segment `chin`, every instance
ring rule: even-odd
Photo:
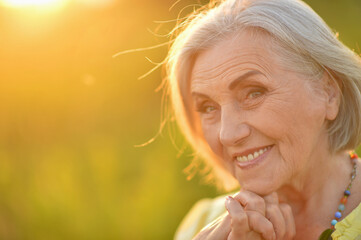
[[[272,184],[271,184],[264,182],[258,182],[256,183],[244,183],[239,185],[241,185],[241,189],[244,190],[252,192],[260,196],[264,196],[268,195],[277,190],[277,188]]]

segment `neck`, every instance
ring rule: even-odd
[[[344,152],[335,154],[331,154],[326,151],[314,155],[310,159],[308,166],[297,176],[293,176],[291,181],[279,189],[278,193],[280,201],[288,203],[292,208],[296,219],[310,219],[327,224],[337,208],[340,199],[350,180],[350,174],[352,170],[352,165],[347,153]]]

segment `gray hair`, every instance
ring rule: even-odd
[[[206,163],[217,180],[218,186],[229,190],[236,184],[234,179],[221,166],[220,161],[211,151],[202,136],[199,124],[195,121],[196,117],[192,108],[190,92],[190,74],[195,55],[201,51],[208,49],[231,34],[236,34],[245,29],[259,31],[269,34],[278,44],[285,63],[290,69],[309,76],[316,81],[326,72],[331,80],[336,83],[341,93],[339,112],[335,120],[329,122],[328,129],[330,151],[335,152],[353,149],[361,142],[361,64],[360,57],[340,42],[337,37],[327,25],[310,7],[300,0],[226,0],[214,2],[194,13],[186,20],[178,26],[182,31],[176,38],[170,50],[167,60],[168,86],[175,116],[180,127],[189,142]]]

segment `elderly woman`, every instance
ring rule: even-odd
[[[175,40],[169,53],[167,65],[170,94],[176,118],[187,139],[210,168],[216,182],[227,190],[238,189],[232,196],[199,201],[183,221],[176,234],[175,239],[243,240],[250,239],[361,239],[361,178],[355,175],[361,164],[356,154],[348,152],[359,145],[361,137],[361,62],[359,57],[340,42],[320,17],[304,3],[298,0],[226,0],[201,9],[181,24],[182,31]]]

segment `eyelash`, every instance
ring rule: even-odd
[[[246,95],[246,99],[252,99],[260,97],[264,94],[264,90],[259,88],[257,89],[253,89]],[[257,95],[253,97],[249,97],[251,96],[253,96],[251,95],[255,93],[257,93]]]
[[[217,108],[214,106],[210,105],[206,103],[201,104],[198,108],[197,106],[196,111],[201,113],[208,114],[211,112],[206,110],[208,109],[206,108],[213,108],[211,111],[215,110]]]
[[[257,106],[257,105],[261,103],[264,98],[266,91],[266,89],[262,88],[253,88],[249,90],[246,96],[242,102],[245,108],[252,108]]]
[[[261,88],[253,88],[249,90],[249,91],[244,99],[245,100],[241,100],[247,107],[248,105],[248,107],[257,105],[261,101],[253,102],[251,101],[261,100],[265,93],[265,89]],[[196,107],[196,111],[205,114],[209,114],[215,110],[217,109],[217,107],[207,101],[205,101],[198,106]],[[210,110],[208,109],[211,108]]]

